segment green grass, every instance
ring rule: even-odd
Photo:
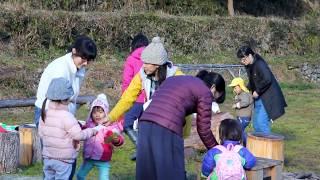
[[[272,127],[273,131],[285,135],[285,163],[284,165],[285,171],[291,171],[295,172],[302,171],[311,171],[320,172],[320,159],[318,158],[320,142],[318,137],[320,136],[319,126],[320,104],[319,100],[320,92],[319,85],[312,84],[301,80],[300,75],[285,69],[286,65],[298,59],[317,59],[314,55],[300,57],[265,57],[272,66],[273,71],[277,70],[283,76],[280,84],[285,94],[286,99],[289,106],[286,110],[286,114],[278,120],[275,121]],[[130,161],[130,157],[134,150],[134,145],[126,138],[126,142],[122,147],[116,148],[112,160],[111,176],[117,179],[133,179],[135,172],[135,163]],[[33,56],[23,57],[18,57],[5,54],[0,54],[4,67],[21,67],[34,71],[49,60],[59,56],[59,51],[52,49],[44,54],[33,59]],[[236,64],[238,61],[233,53],[226,52],[224,53],[216,53],[212,55],[197,54],[189,55],[176,55],[171,58],[176,63],[225,63]],[[31,123],[33,120],[33,108],[29,107],[27,108],[5,109],[0,109],[0,122],[5,123],[10,125],[15,124]],[[125,53],[115,53],[112,57],[107,54],[102,54],[97,60],[96,64],[109,64],[116,69],[121,67],[119,63],[124,59]],[[199,152],[197,156],[186,160],[186,171],[196,173],[199,169],[203,153]],[[42,164],[38,164],[21,169],[18,175],[34,176],[41,175]],[[227,86],[227,98],[225,102],[221,107],[222,111],[228,111],[234,114],[234,110],[230,109],[233,97],[232,89]],[[77,119],[86,120],[88,111],[86,106],[82,106],[77,114]],[[16,88],[6,92],[12,97],[16,97]],[[94,178],[97,177],[97,171],[93,170],[89,176]],[[82,163],[81,152],[78,159],[78,167]],[[98,83],[99,92],[103,90]],[[115,97],[111,98],[111,106],[115,98]],[[5,94],[3,88],[0,94]],[[95,87],[86,87],[90,89]],[[249,127],[249,130],[253,128]]]
[[[319,139],[320,135],[320,124],[319,120],[320,112],[320,89],[315,85],[304,83],[300,84],[288,83],[282,83],[281,85],[285,95],[288,105],[289,105],[284,116],[274,122],[272,126],[272,130],[285,136],[285,150],[284,148],[285,159],[284,170],[290,172],[309,171],[320,172],[320,159],[318,158],[320,151],[319,147],[320,143]],[[135,169],[135,163],[130,160],[130,156],[134,151],[134,146],[126,136],[126,141],[123,146],[115,149],[111,164],[112,165],[111,174],[115,179],[134,179]],[[0,119],[8,124],[15,123],[31,122],[32,114],[32,109],[28,108],[14,113],[7,110],[1,112]],[[186,160],[186,168],[188,172],[196,173],[199,169],[203,153],[198,153],[197,157],[194,157]],[[33,176],[37,175],[41,175],[41,164],[37,164],[23,169],[19,175]],[[234,114],[230,107],[232,101],[233,95],[229,87],[226,102],[220,107],[224,111],[229,111]],[[86,119],[88,111],[86,107],[82,105],[77,117],[79,119]],[[97,171],[94,170],[88,175],[94,179],[97,177]],[[78,162],[78,167],[82,161],[81,155],[79,155]]]

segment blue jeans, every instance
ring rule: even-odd
[[[266,135],[271,133],[270,124],[270,120],[263,104],[262,100],[259,98],[260,99],[256,99],[254,103],[254,113],[253,124],[254,132],[257,133],[261,133],[266,134]]]
[[[109,180],[109,172],[110,166],[109,162],[96,160],[86,159],[85,159],[79,170],[77,174],[77,180],[85,180],[85,178],[89,172],[93,167],[97,167],[99,171],[99,180]]]
[[[243,146],[247,147],[246,146],[247,138],[247,133],[246,135],[245,128],[249,125],[251,118],[252,117],[237,117],[237,119],[240,123],[242,128],[242,134]]]
[[[72,164],[53,159],[46,159],[46,158],[42,161],[44,161],[43,169],[44,175],[44,180],[64,180],[68,179],[71,173],[72,169]]]
[[[143,111],[143,103],[141,103],[135,102],[129,111],[125,114],[124,121],[124,128],[128,128],[132,129],[134,121],[137,119],[139,119]]]
[[[40,116],[41,118],[41,113],[42,109],[37,107],[36,105],[34,108],[34,122],[37,128],[38,128],[39,122]]]

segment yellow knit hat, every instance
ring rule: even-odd
[[[239,85],[239,86],[243,91],[248,92],[250,91],[246,88],[244,81],[241,77],[237,77],[232,80],[231,84],[227,85],[230,87],[234,87],[238,85]]]

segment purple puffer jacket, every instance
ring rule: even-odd
[[[199,135],[205,146],[209,149],[218,144],[217,143],[214,137],[210,128],[211,124],[211,106],[213,99],[212,93],[209,88],[205,85],[203,81],[198,78],[191,76],[174,76],[166,79],[152,97],[152,101],[148,107],[142,115],[139,121],[150,121],[169,129],[175,133],[182,137],[183,131],[183,127],[185,123],[185,117],[193,113],[197,113],[197,130]]]

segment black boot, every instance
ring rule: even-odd
[[[132,130],[134,129],[129,128],[125,128],[125,132],[128,136],[131,141],[132,141],[135,146],[137,146],[137,139],[138,141],[137,131]],[[131,160],[135,161],[136,159],[136,153],[135,151],[131,157]]]

